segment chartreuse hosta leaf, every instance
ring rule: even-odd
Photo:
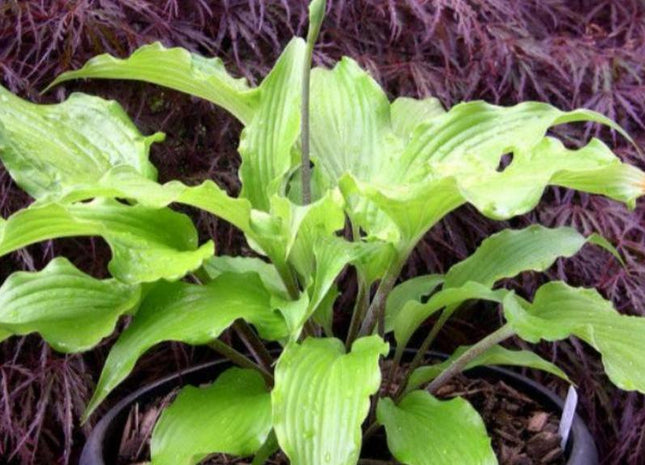
[[[527,367],[541,370],[550,373],[559,377],[570,383],[572,382],[562,370],[550,362],[542,358],[534,352],[527,350],[510,350],[496,344],[474,359],[466,366],[465,370],[471,369],[481,366],[501,365]],[[461,346],[447,359],[440,363],[417,368],[411,375],[407,386],[407,390],[412,390],[422,385],[431,381],[447,368],[470,347],[465,346]]]
[[[558,257],[571,257],[587,243],[593,243],[606,249],[620,259],[614,248],[601,236],[593,234],[586,238],[575,230],[569,227],[547,228],[540,225],[533,225],[520,230],[507,229],[495,234],[484,240],[474,253],[466,259],[454,265],[443,278],[443,288],[430,297],[426,303],[421,303],[418,298],[412,298],[406,302],[390,302],[386,309],[387,330],[394,330],[398,347],[404,348],[413,333],[425,319],[444,307],[456,308],[458,304],[470,299],[482,299],[501,302],[505,295],[504,291],[491,291],[490,288],[500,279],[513,277],[526,270],[544,271],[552,265]],[[431,292],[434,287],[428,286],[427,293]]]
[[[544,285],[538,290],[531,304],[516,296],[510,296],[504,303],[504,313],[510,325],[520,337],[530,342],[537,342],[542,339],[550,341],[560,340],[573,335],[585,341],[601,353],[604,367],[610,379],[619,387],[626,390],[635,390],[645,393],[645,347],[642,342],[645,331],[645,318],[618,314],[610,302],[606,300],[594,289],[573,288],[562,282],[552,282]]]
[[[171,405],[164,410],[154,429],[150,443],[152,460],[150,465],[195,465],[211,453],[222,453],[240,456],[247,456],[256,452],[263,444],[272,428],[271,413],[271,397],[262,377],[254,370],[231,368],[221,374],[212,385],[200,388],[191,386],[184,387]]]
[[[161,43],[157,42],[140,48],[127,58],[119,59],[107,54],[97,56],[88,61],[81,69],[64,73],[53,82],[50,87],[65,81],[80,78],[105,78],[147,81],[200,97],[210,101],[226,109],[245,124],[253,118],[257,104],[257,89],[250,89],[245,79],[235,79],[227,72],[220,58],[205,58],[179,47],[165,48]]]
[[[260,278],[264,286],[276,294],[286,296],[287,291],[277,271],[273,265],[258,258],[253,257],[231,256],[213,256],[204,262],[204,269],[212,280],[223,274],[228,273],[256,273]]]
[[[129,374],[139,357],[152,346],[164,341],[179,341],[194,345],[205,344],[216,338],[237,319],[243,319],[255,326],[262,338],[269,340],[279,340],[289,335],[283,318],[271,306],[271,296],[256,273],[233,274],[224,272],[206,285],[197,285],[180,282],[161,282],[151,289],[142,303],[132,322],[115,343],[106,361],[94,395],[87,407],[86,416]]]
[[[272,392],[273,423],[279,444],[293,465],[351,465],[356,464],[361,447],[361,424],[368,413],[370,396],[378,390],[381,378],[379,366],[379,357],[388,353],[388,345],[379,337],[371,336],[355,340],[350,353],[346,353],[342,341],[331,338],[308,338],[302,344],[292,343],[286,347],[276,367],[275,376],[275,386]]]
[[[392,102],[390,109],[391,122],[394,132],[406,142],[411,138],[416,128],[423,123],[427,123],[434,118],[445,113],[443,106],[438,99],[432,97],[421,100],[414,99],[409,97],[399,97]]]
[[[114,279],[98,280],[80,271],[64,258],[55,258],[40,272],[15,272],[0,286],[0,331],[5,331],[9,334],[22,335],[37,331],[55,350],[63,352],[80,352],[91,348],[112,332],[117,321],[120,316],[135,309],[139,303],[141,296],[140,286],[124,284]]]
[[[603,247],[620,260],[618,253],[604,238],[596,234],[585,237],[574,229],[569,227],[548,228],[540,225],[532,225],[526,228],[517,230],[507,229],[492,235],[484,240],[472,255],[451,267],[445,277],[445,287],[452,287],[459,286],[469,281],[475,281],[487,286],[491,286],[500,279],[513,277],[524,271],[544,271],[551,267],[559,257],[570,257],[576,254],[587,242]]]
[[[306,51],[306,43],[301,39],[295,38],[287,46],[272,70],[259,87],[259,103],[253,119],[248,123],[242,133],[238,150],[243,158],[239,173],[242,183],[241,196],[250,200],[254,207],[268,212],[272,195],[284,193],[286,186],[285,176],[300,163],[292,149],[300,133],[300,107],[302,72]]]
[[[380,399],[377,409],[377,420],[385,427],[388,447],[395,458],[400,462],[406,465],[494,465],[498,463],[483,421],[475,409],[465,400],[459,397],[446,401],[438,400],[425,391],[413,391],[405,396],[397,405],[389,398]]]
[[[246,125],[241,136],[239,151],[242,157],[240,176],[243,185],[241,196],[248,199],[256,209],[268,211],[270,207],[270,200],[274,194],[283,193],[286,186],[285,176],[297,165],[297,159],[291,151],[300,131],[300,100],[302,72],[306,45],[302,39],[295,38],[287,46],[272,70],[257,89],[249,89],[244,80],[233,79],[226,72],[220,60],[203,58],[180,48],[166,49],[159,44],[148,45],[141,48],[128,59],[120,60],[108,55],[103,55],[90,60],[81,70],[64,73],[53,84],[76,78],[117,78],[141,80],[155,83],[193,94],[211,101],[230,111]]]
[[[563,112],[545,103],[529,102],[510,107],[501,107],[481,102],[462,103],[442,114],[434,103],[426,103],[427,112],[412,112],[409,121],[400,119],[408,107],[424,108],[423,102],[397,101],[390,106],[385,95],[375,82],[351,60],[345,59],[332,70],[315,70],[312,76],[312,101],[321,101],[317,114],[312,116],[312,158],[332,186],[338,182],[347,200],[352,220],[369,234],[395,242],[402,251],[408,251],[426,231],[447,213],[463,203],[472,203],[487,217],[503,219],[527,212],[536,205],[547,185],[559,185],[601,194],[631,204],[644,192],[645,176],[640,170],[620,162],[607,146],[595,139],[579,150],[568,150],[558,140],[545,136],[550,126],[577,121],[598,121],[620,131],[614,123],[601,115],[587,110]],[[497,170],[501,157],[510,151],[514,159],[504,171]]]
[[[112,249],[112,259],[108,267],[112,275],[122,281],[129,283],[152,282],[162,278],[171,280],[181,278],[188,272],[199,268],[204,260],[213,254],[214,247],[211,241],[198,248],[196,230],[188,217],[168,209],[154,209],[141,206],[129,206],[112,200],[104,199],[86,203],[67,205],[53,203],[35,204],[16,213],[0,224],[0,256],[34,243],[54,238],[76,236],[102,236]]]
[[[409,341],[415,330],[430,316],[436,312],[446,307],[454,307],[468,300],[475,299],[486,300],[496,302],[501,302],[508,291],[502,289],[498,290],[491,290],[489,286],[485,286],[476,282],[468,282],[460,287],[446,288],[441,290],[432,295],[425,304],[415,300],[408,301],[393,318],[392,326],[397,344],[397,351],[401,353]]]
[[[73,94],[64,103],[49,105],[37,105],[19,98],[0,86],[0,158],[14,180],[26,191],[35,198],[41,198],[49,194],[56,194],[69,186],[94,182],[114,166],[127,166],[144,178],[156,180],[156,169],[148,160],[149,147],[153,142],[163,140],[163,134],[159,133],[146,137],[141,134],[118,103],[83,94]]]

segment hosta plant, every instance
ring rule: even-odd
[[[345,465],[358,463],[363,437],[383,427],[391,455],[403,464],[491,464],[497,461],[481,418],[465,399],[439,400],[432,394],[453,375],[479,365],[505,364],[538,368],[567,379],[565,372],[530,351],[505,348],[499,344],[515,335],[531,343],[577,337],[600,352],[608,376],[620,388],[645,392],[645,319],[618,314],[597,291],[553,281],[542,286],[534,296],[520,296],[498,284],[526,270],[545,271],[560,257],[570,257],[588,243],[620,256],[601,236],[584,237],[568,227],[550,229],[537,225],[519,230],[505,230],[486,239],[472,255],[443,273],[399,281],[400,270],[422,236],[448,213],[468,202],[488,218],[507,219],[533,210],[548,184],[603,195],[632,206],[645,191],[645,173],[620,161],[600,139],[573,150],[547,133],[555,125],[580,121],[601,123],[621,133],[621,128],[602,115],[583,109],[565,113],[545,103],[527,102],[505,108],[479,101],[460,103],[446,111],[436,99],[396,98],[391,102],[376,82],[350,58],[343,58],[333,69],[311,68],[312,52],[325,4],[317,0],[312,5],[308,39],[293,38],[261,85],[253,87],[229,74],[220,60],[157,44],[143,46],[127,59],[98,55],[79,70],[62,74],[54,84],[77,78],[108,78],[146,81],[195,95],[229,110],[244,126],[239,143],[241,194],[233,198],[209,179],[196,186],[173,181],[161,185],[148,157],[151,144],[163,142],[163,134],[142,135],[117,102],[77,93],[57,105],[35,105],[0,88],[0,159],[15,181],[34,198],[34,203],[0,222],[0,254],[6,254],[36,242],[68,236],[101,236],[111,248],[110,279],[95,279],[59,256],[39,272],[14,272],[0,288],[0,338],[37,332],[55,349],[65,353],[89,350],[114,331],[117,320],[130,315],[131,321],[112,347],[84,417],[88,416],[131,371],[145,351],[164,340],[210,346],[237,366],[225,370],[208,386],[184,388],[159,418],[150,441],[151,459],[154,465],[192,465],[215,453],[253,457],[256,465],[280,449],[293,465]],[[502,308],[505,324],[472,346],[460,348],[443,363],[426,364],[424,354],[444,325],[467,300],[490,300]],[[257,257],[218,256],[211,241],[200,244],[192,220],[171,207],[182,204],[204,210],[238,227]],[[338,275],[349,266],[355,270],[359,285],[353,308],[335,308]],[[414,358],[403,363],[402,356],[413,334],[432,314],[438,318]],[[225,343],[219,336],[234,330],[248,347],[248,355]],[[333,326],[334,312],[352,313],[347,329]]]

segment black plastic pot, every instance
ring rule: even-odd
[[[195,385],[210,382],[222,371],[231,365],[226,361],[218,361],[197,366],[164,378],[152,384],[143,387],[124,398],[106,413],[93,429],[82,451],[79,465],[112,465],[116,463],[120,439],[131,404],[143,402],[165,395],[175,388],[187,384]],[[491,377],[502,380],[535,400],[547,409],[561,412],[564,402],[560,397],[541,385],[519,374],[498,367],[486,367],[468,371],[469,376]],[[593,439],[581,418],[576,413],[574,420],[566,453],[568,457],[567,465],[598,465],[598,453]],[[445,358],[443,354],[431,353],[431,356]]]

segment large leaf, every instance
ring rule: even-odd
[[[494,285],[500,279],[513,277],[524,271],[544,271],[551,267],[557,258],[574,256],[586,243],[592,243],[600,246],[608,250],[619,258],[614,248],[603,238],[597,234],[593,234],[586,238],[574,229],[569,227],[547,228],[540,225],[532,225],[526,228],[518,230],[507,229],[486,238],[472,255],[451,267],[445,277],[445,287],[453,287],[460,286],[469,281],[474,281],[490,287]]]
[[[164,410],[154,429],[150,444],[152,460],[151,465],[194,465],[210,454],[221,453],[244,456],[255,453],[263,444],[272,428],[271,415],[271,398],[263,379],[256,371],[236,368],[230,368],[221,374],[212,385],[201,388],[185,386],[171,405]]]
[[[347,173],[340,186],[354,210],[353,215],[365,231],[400,243],[399,248],[409,250],[426,231],[447,213],[463,203],[472,203],[486,216],[497,219],[504,219],[530,211],[538,202],[545,188],[551,184],[602,194],[633,206],[635,199],[645,192],[645,174],[636,168],[621,162],[606,145],[595,139],[579,150],[567,150],[559,140],[544,136],[550,126],[575,121],[596,121],[620,130],[614,123],[598,114],[585,110],[562,112],[546,104],[530,102],[510,107],[500,107],[480,102],[471,102],[457,105],[444,114],[417,125],[409,143],[378,176],[368,179],[360,173]],[[379,207],[396,227],[399,236],[392,235],[382,217],[372,211],[373,204]],[[513,156],[510,166],[501,171],[498,166],[503,155],[509,153]]]
[[[0,224],[0,256],[34,243],[55,238],[75,236],[102,236],[112,249],[112,259],[109,265],[110,272],[121,281],[129,283],[152,282],[162,278],[172,280],[181,278],[188,272],[199,268],[204,260],[214,253],[213,243],[209,242],[198,248],[196,230],[188,217],[168,209],[154,209],[141,206],[128,206],[116,201],[104,199],[82,204],[64,205],[54,203],[36,204],[16,213]]]
[[[409,97],[399,97],[392,102],[390,110],[392,124],[394,132],[406,142],[412,137],[415,129],[424,123],[428,123],[432,119],[446,113],[442,105],[438,99],[431,97],[421,100],[414,99]]]
[[[247,199],[232,198],[211,180],[207,180],[196,186],[187,186],[178,181],[171,181],[162,185],[152,180],[145,178],[128,166],[119,166],[108,171],[99,179],[92,182],[75,184],[62,190],[57,200],[62,203],[71,203],[100,197],[124,199],[152,208],[162,208],[176,202],[202,209],[224,219],[245,232],[250,232],[251,206]]]
[[[271,296],[256,273],[235,274],[225,273],[203,286],[179,282],[172,283],[160,282],[147,295],[130,325],[121,335],[112,348],[105,364],[95,392],[87,408],[86,416],[90,414],[109,392],[127,376],[140,356],[151,347],[163,341],[179,341],[194,345],[205,344],[216,338],[237,319],[241,318],[254,325],[263,338],[271,340],[281,339],[288,334],[284,320],[271,306]]]
[[[509,350],[499,345],[495,345],[490,348],[467,364],[463,371],[472,369],[481,366],[503,365],[510,366],[528,367],[541,370],[550,373],[567,381],[571,382],[565,373],[559,368],[533,352],[528,350]],[[422,385],[431,381],[451,365],[454,361],[466,351],[470,348],[466,346],[461,346],[446,360],[437,364],[419,367],[410,376],[406,390],[412,390]]]
[[[504,290],[492,290],[488,287],[476,282],[467,282],[463,286],[444,289],[433,294],[426,303],[422,303],[416,300],[409,300],[392,319],[391,324],[397,343],[397,351],[402,351],[408,343],[411,336],[421,323],[436,312],[446,307],[454,307],[468,300],[475,299],[482,299],[500,303],[508,291]]]
[[[312,71],[311,82],[311,97],[315,110],[311,114],[311,138],[312,160],[323,172],[330,185],[334,185],[345,173],[351,173],[363,179],[376,181],[387,179],[394,164],[396,155],[402,148],[402,143],[393,133],[390,122],[390,106],[386,95],[377,83],[350,58],[345,57],[331,70],[317,68]]]
[[[400,462],[406,465],[489,465],[498,464],[482,419],[473,407],[465,399],[457,398],[447,401],[438,400],[425,391],[413,391],[405,396],[397,406],[390,398],[384,398],[379,401],[377,412],[378,422],[385,426],[388,446],[394,457]]]
[[[257,89],[249,90],[245,81],[231,78],[226,72],[219,59],[206,59],[180,48],[166,49],[158,43],[142,47],[126,60],[120,60],[107,55],[96,57],[88,62],[81,70],[64,73],[53,84],[80,77],[134,79],[152,82],[196,95],[222,106],[237,116],[246,126],[242,133],[239,149],[243,161],[240,170],[240,176],[243,183],[241,196],[250,200],[255,208],[268,211],[270,199],[274,194],[283,192],[286,184],[286,176],[298,163],[292,150],[299,134],[301,81],[306,47],[303,39],[295,38],[287,46],[272,71]]]
[[[242,185],[241,197],[249,199],[255,208],[268,212],[271,197],[275,194],[283,194],[286,187],[286,175],[300,162],[292,151],[300,132],[300,107],[302,72],[306,51],[306,43],[301,39],[295,38],[287,46],[275,66],[259,87],[259,104],[253,118],[242,132],[239,148],[242,159],[240,174]]]
[[[152,44],[143,46],[134,52],[129,58],[121,59],[105,54],[97,56],[88,61],[81,69],[64,73],[53,82],[50,87],[69,80],[80,78],[104,78],[147,81],[194,95],[210,101],[226,109],[244,123],[251,121],[257,102],[257,91],[249,88],[245,79],[235,79],[227,72],[220,58],[205,58],[181,48],[165,48],[161,43],[157,42]]]
[[[501,156],[510,152],[515,155],[511,166],[521,159],[531,160],[534,148],[544,141],[544,136],[549,128],[556,125],[573,122],[588,121],[598,122],[609,126],[624,134],[623,130],[614,122],[598,113],[585,109],[563,112],[548,104],[539,102],[526,102],[508,107],[492,105],[482,101],[474,101],[455,105],[446,113],[425,123],[414,132],[414,136],[405,150],[402,160],[411,170],[408,174],[408,179],[419,179],[433,171],[441,170],[443,175],[455,174],[464,168],[469,175],[477,169],[486,171],[480,172],[482,181],[486,181],[487,176],[497,171]],[[533,161],[547,168],[539,159]]]
[[[18,184],[35,198],[41,198],[49,194],[56,194],[70,186],[95,182],[114,166],[128,166],[145,178],[156,179],[156,170],[147,159],[151,143],[163,140],[163,134],[159,133],[146,137],[139,132],[118,103],[82,94],[73,94],[63,103],[51,105],[38,105],[22,100],[0,86],[0,158]]]
[[[616,385],[625,390],[635,390],[645,393],[645,347],[642,342],[645,335],[645,318],[620,314],[613,308],[612,303],[606,300],[594,289],[573,288],[562,282],[552,282],[544,285],[538,290],[532,303],[527,302],[514,295],[509,295],[504,303],[504,313],[509,323],[519,336],[530,342],[537,342],[542,339],[550,341],[560,340],[572,335],[579,337],[601,353],[605,370],[609,377]]]
[[[350,353],[346,354],[342,341],[330,338],[307,339],[301,344],[293,343],[286,348],[277,365],[275,373],[275,386],[272,394],[273,422],[279,444],[293,465],[353,465],[357,461],[361,446],[361,424],[369,411],[369,397],[379,389],[380,381],[379,357],[387,353],[389,346],[376,335],[356,340]]]
[[[20,335],[37,332],[56,350],[63,352],[80,352],[91,348],[112,332],[119,317],[123,314],[136,308],[141,298],[140,285],[131,286],[121,283],[114,279],[98,280],[80,271],[64,258],[55,258],[41,272],[17,272],[10,275],[0,288],[0,330],[13,334]]]

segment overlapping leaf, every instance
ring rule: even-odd
[[[64,258],[55,258],[40,272],[17,272],[11,275],[0,288],[0,331],[5,331],[9,334],[22,335],[37,331],[55,350],[63,352],[80,352],[91,348],[112,332],[118,319],[122,314],[134,310],[139,303],[141,296],[140,286],[123,284],[114,279],[98,280],[80,271]]]
[[[446,214],[463,203],[472,203],[487,217],[502,219],[525,213],[535,207],[547,185],[553,184],[601,194],[633,205],[635,199],[645,192],[645,173],[622,162],[598,139],[578,150],[568,150],[558,140],[545,136],[550,126],[577,121],[595,121],[621,131],[616,124],[599,114],[586,110],[563,112],[545,103],[529,102],[510,107],[501,107],[481,102],[460,103],[443,114],[436,102],[397,100],[389,108],[386,96],[375,82],[351,60],[344,60],[332,70],[314,70],[311,96],[320,106],[320,111],[312,119],[312,146],[314,161],[327,177],[329,186],[340,182],[353,221],[369,234],[397,243],[400,250],[408,252],[424,233]],[[505,170],[498,169],[502,155],[512,154],[512,162]]]
[[[283,194],[286,186],[286,175],[299,164],[299,160],[292,151],[300,133],[300,107],[302,72],[304,64],[306,45],[302,39],[295,38],[288,45],[270,73],[264,80],[259,88],[259,103],[253,118],[243,130],[240,141],[239,150],[242,157],[242,163],[239,174],[242,181],[241,196],[248,199],[258,210],[269,211],[270,201],[274,194]]]
[[[163,134],[159,133],[146,137],[141,134],[118,103],[83,94],[73,94],[63,103],[51,105],[36,105],[18,98],[0,86],[0,158],[16,182],[34,198],[56,195],[70,186],[98,181],[103,174],[117,166],[127,166],[146,179],[156,179],[156,170],[147,159],[151,143],[163,140]]]
[[[487,300],[495,302],[501,302],[508,291],[504,290],[491,290],[489,286],[485,286],[476,282],[468,282],[463,285],[458,287],[449,287],[437,292],[430,297],[426,303],[422,303],[416,300],[408,301],[393,318],[391,323],[397,342],[397,351],[403,351],[412,335],[422,322],[439,310],[448,307],[454,307],[468,300],[475,299]]]
[[[272,393],[273,421],[278,442],[293,465],[354,465],[357,461],[361,446],[361,424],[369,410],[369,397],[377,391],[380,384],[379,356],[387,354],[388,346],[376,335],[356,340],[350,353],[346,353],[342,341],[330,338],[308,338],[301,344],[293,343],[286,348],[277,365],[275,375],[275,386]]]
[[[540,225],[532,225],[526,228],[517,230],[507,229],[492,235],[484,240],[473,254],[464,260],[452,266],[445,276],[445,287],[453,287],[462,285],[469,281],[477,282],[489,287],[493,286],[500,279],[513,277],[524,271],[545,271],[554,264],[556,259],[560,257],[570,257],[576,254],[585,244],[589,243],[601,246],[620,259],[615,249],[602,237],[595,233],[586,238],[574,229],[569,227],[548,228]]]
[[[105,364],[94,395],[88,406],[86,415],[90,414],[109,392],[127,376],[140,356],[147,350],[158,343],[171,340],[196,345],[205,344],[216,338],[237,319],[241,318],[254,325],[262,337],[269,340],[277,340],[289,335],[285,321],[272,307],[270,294],[256,273],[233,274],[225,272],[206,285],[195,285],[182,282],[169,283],[161,281],[147,294],[131,324],[121,335],[111,350]]]
[[[601,353],[605,370],[611,380],[619,387],[626,390],[635,390],[645,393],[645,346],[641,343],[645,332],[645,318],[618,314],[610,302],[606,300],[594,289],[573,288],[562,282],[552,282],[544,285],[538,290],[532,303],[527,302],[512,294],[504,301],[504,313],[511,327],[524,339],[530,342],[537,342],[542,339],[550,341],[560,340],[573,335],[585,341]]]
[[[171,405],[164,410],[154,429],[150,443],[152,460],[151,465],[194,465],[210,454],[221,453],[244,456],[255,453],[263,444],[272,428],[271,417],[271,398],[263,379],[256,371],[236,368],[230,368],[221,374],[212,385],[201,388],[185,386]]]
[[[413,391],[405,396],[397,406],[390,398],[382,398],[378,403],[377,416],[379,423],[385,426],[388,448],[398,461],[406,465],[493,465],[497,463],[484,423],[474,408],[465,399],[457,398],[447,401],[438,400],[425,391]]]
[[[391,302],[386,308],[386,330],[394,330],[398,345],[402,351],[413,333],[429,316],[445,307],[452,311],[461,303],[470,299],[482,299],[501,302],[505,295],[505,291],[490,291],[494,284],[501,279],[513,277],[524,271],[544,271],[552,265],[558,257],[570,257],[576,253],[588,242],[601,246],[620,259],[615,249],[601,236],[593,234],[586,238],[571,227],[547,228],[540,225],[533,225],[521,230],[504,230],[485,239],[473,254],[466,259],[452,266],[443,279],[443,289],[435,293],[425,303],[421,303],[418,298],[411,298],[407,302],[397,301],[396,307]]]
[[[257,90],[250,89],[245,79],[235,79],[226,70],[220,58],[205,58],[179,47],[165,48],[161,43],[157,42],[139,48],[127,59],[119,59],[107,54],[97,56],[88,61],[81,69],[67,72],[59,76],[50,86],[51,87],[66,81],[81,78],[100,78],[138,80],[154,83],[206,99],[226,109],[244,123],[249,122],[253,117],[257,103]]]
[[[112,200],[103,199],[81,204],[65,205],[53,203],[37,204],[16,213],[0,224],[0,256],[28,245],[53,238],[76,236],[102,236],[112,249],[112,259],[109,265],[110,273],[122,281],[129,283],[152,282],[162,278],[172,280],[183,277],[186,273],[200,267],[203,261],[214,253],[213,242],[208,242],[198,248],[196,230],[188,217],[168,209],[154,209],[141,206],[128,206]]]

